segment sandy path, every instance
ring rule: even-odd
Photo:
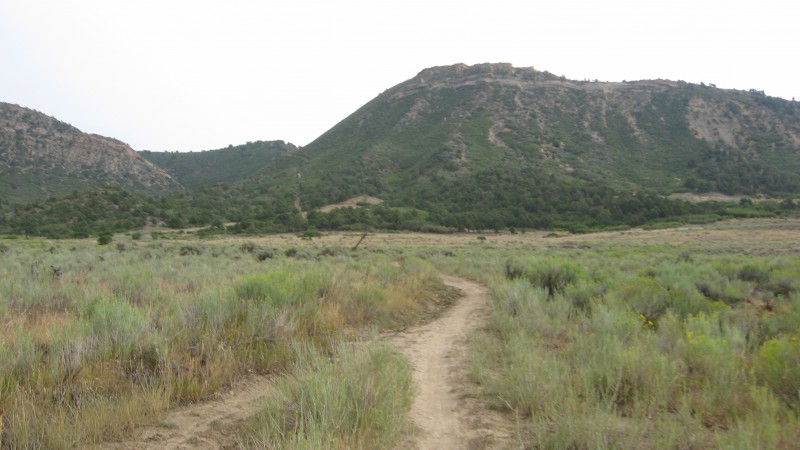
[[[466,379],[467,335],[483,323],[489,310],[486,288],[463,278],[443,276],[444,283],[462,291],[464,295],[437,319],[424,325],[411,328],[387,338],[409,359],[413,369],[417,391],[410,415],[420,432],[415,441],[407,443],[410,447],[436,450],[495,448],[512,438],[512,428],[507,418],[488,409],[469,394],[470,386]],[[106,449],[219,449],[238,448],[234,433],[263,404],[263,400],[273,392],[273,386],[267,378],[256,377],[235,386],[220,398],[171,410],[160,424],[139,429],[131,440],[115,443],[106,443],[96,447]]]
[[[264,399],[274,391],[270,380],[264,377],[255,377],[235,385],[230,392],[222,394],[220,398],[171,410],[160,424],[138,429],[131,440],[118,443],[105,443],[95,448],[124,450],[133,449],[228,449],[238,448],[234,433],[263,403]]]
[[[447,285],[460,289],[465,295],[439,318],[427,324],[409,329],[390,338],[391,342],[407,357],[412,364],[417,391],[410,415],[421,432],[412,446],[421,449],[461,449],[494,448],[512,439],[512,428],[508,420],[497,413],[489,410],[469,394],[469,385],[466,379],[467,368],[468,334],[479,327],[484,321],[489,309],[486,289],[480,285],[462,278],[445,276],[443,280]]]

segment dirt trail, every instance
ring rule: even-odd
[[[409,360],[413,368],[417,391],[410,415],[420,432],[415,441],[406,443],[412,448],[445,450],[450,449],[476,449],[500,447],[503,442],[508,443],[513,435],[511,423],[499,413],[489,410],[469,394],[470,386],[466,379],[467,334],[480,326],[488,312],[487,292],[483,286],[461,278],[445,276],[443,280],[448,285],[461,290],[465,295],[435,320],[424,325],[407,329],[388,338]],[[133,449],[225,449],[238,447],[234,433],[258,408],[274,390],[269,379],[256,377],[237,385],[217,399],[172,410],[161,423],[137,430],[133,439],[123,442],[103,444],[95,448],[124,450]]]
[[[417,387],[417,392],[410,416],[421,432],[415,442],[410,444],[419,449],[470,449],[499,447],[510,442],[513,435],[513,428],[509,421],[499,413],[489,410],[469,394],[470,388],[466,379],[467,369],[468,334],[479,327],[484,321],[489,309],[486,288],[480,285],[462,278],[446,276],[442,278],[447,285],[460,289],[465,295],[439,318],[427,324],[409,329],[389,339],[411,362]]]
[[[273,392],[272,382],[264,377],[254,377],[233,386],[231,391],[223,394],[217,399],[171,410],[160,424],[142,428],[136,431],[132,439],[124,442],[102,444],[95,448],[102,449],[132,450],[137,449],[229,449],[238,448],[234,433],[262,405],[265,398]]]

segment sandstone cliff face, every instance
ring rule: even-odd
[[[165,171],[142,158],[126,144],[120,141],[102,136],[84,133],[72,126],[33,110],[6,103],[0,103],[0,194],[12,199],[24,200],[58,194],[110,184],[118,184],[126,189],[152,193],[164,193],[179,189],[178,183]]]

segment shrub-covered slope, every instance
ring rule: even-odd
[[[190,189],[221,183],[229,183],[250,175],[266,167],[277,158],[296,150],[294,145],[280,141],[257,141],[221,149],[196,152],[164,152],[144,151],[138,152],[142,157],[167,171],[182,185]]]
[[[720,191],[731,194],[796,193],[800,190],[800,107],[797,103],[769,97],[760,92],[729,91],[708,86],[660,80],[614,83],[572,81],[544,72],[502,64],[459,65],[426,69],[414,78],[384,92],[309,145],[260,173],[254,184],[276,195],[299,195],[301,207],[307,210],[362,194],[382,197],[388,206],[412,207],[428,212],[436,222],[461,228],[484,227],[496,223],[541,227],[562,220],[594,218],[614,222],[661,215],[675,205],[651,194],[667,194],[678,191]]]
[[[229,230],[249,233],[307,229],[381,228],[431,231],[514,228],[564,228],[574,231],[662,222],[707,221],[722,217],[744,217],[782,214],[798,206],[789,198],[767,203],[742,203],[739,208],[718,204],[696,205],[666,197],[675,192],[721,192],[733,195],[795,197],[800,193],[800,104],[767,96],[759,91],[737,91],[663,80],[610,83],[573,81],[544,72],[502,64],[430,68],[379,95],[303,149],[281,142],[258,142],[222,150],[185,154],[144,152],[145,156],[161,165],[192,190],[160,198],[143,198],[127,215],[138,224],[144,216],[177,227],[237,222]],[[66,211],[88,204],[79,197],[41,201],[28,209],[7,205],[7,198],[0,197],[0,231],[53,235],[81,219],[54,221]],[[385,201],[377,205],[320,212],[319,207],[366,196],[378,197]],[[78,235],[107,227],[119,210],[80,228]],[[76,131],[53,120],[61,143],[72,142],[63,136]],[[100,189],[99,196],[114,203],[117,193]],[[37,127],[26,125],[27,134],[40,133]],[[49,174],[42,174],[37,183],[50,182]],[[67,179],[57,185],[73,190]]]

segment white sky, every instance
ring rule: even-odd
[[[611,81],[660,78],[710,83],[726,88],[765,90],[768,95],[800,99],[800,4],[794,0],[556,0],[542,1],[358,0],[228,1],[191,0],[0,0],[0,100],[36,109],[86,131],[121,139],[136,149],[195,151],[254,141],[280,139],[304,146],[381,92],[412,77],[426,67],[459,63],[508,62],[518,67],[533,67],[576,79]]]

